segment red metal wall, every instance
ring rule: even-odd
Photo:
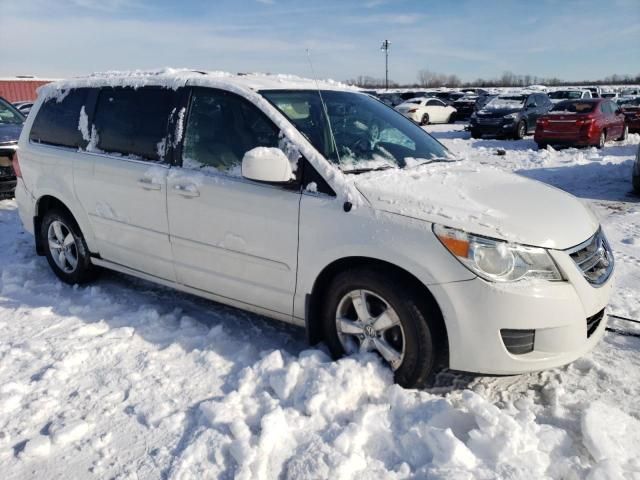
[[[34,101],[37,97],[36,89],[42,85],[50,83],[50,80],[0,80],[0,96],[11,102],[22,101]]]

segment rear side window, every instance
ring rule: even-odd
[[[153,161],[163,160],[166,144],[167,129],[170,113],[173,108],[173,90],[157,87],[145,87],[136,89],[121,87],[101,89],[98,99],[94,119],[94,123],[98,136],[97,146],[99,150],[130,156],[134,156]]]
[[[35,142],[58,146],[76,148],[86,145],[78,128],[81,108],[85,105],[90,89],[86,88],[80,88],[71,91],[60,100],[53,98],[46,101],[39,110],[30,131],[30,140]]]

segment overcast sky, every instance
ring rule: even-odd
[[[506,70],[516,73],[558,77],[566,80],[597,79],[616,73],[640,74],[640,0],[564,0],[482,1],[326,0],[321,1],[271,0],[0,0],[0,76],[32,74],[42,77],[62,77],[87,74],[96,71],[160,68],[166,66],[237,72],[259,71],[310,75],[305,49],[310,48],[318,76],[342,80],[362,75],[384,77],[384,58],[379,46],[386,37],[392,42],[390,54],[390,79],[404,83],[415,82],[420,69],[458,75],[465,80],[496,77]]]

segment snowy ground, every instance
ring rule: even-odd
[[[0,469],[5,479],[166,478],[314,479],[318,478],[567,479],[640,478],[640,339],[608,333],[594,352],[564,368],[516,377],[476,377],[443,373],[436,388],[419,392],[393,386],[390,373],[373,355],[331,362],[324,351],[306,347],[302,331],[117,274],[107,273],[92,287],[73,288],[57,282],[43,258],[34,256],[31,237],[22,231],[13,200],[0,202]],[[631,160],[640,138],[633,134],[625,144],[611,143],[603,150],[536,151],[533,141],[470,140],[460,125],[426,127],[450,148],[473,161],[497,165],[570,191],[591,203],[600,216],[617,255],[617,285],[610,312],[640,319],[640,199],[630,194]]]

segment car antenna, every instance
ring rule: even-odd
[[[310,49],[308,48],[304,50],[306,50],[307,56],[311,71],[313,80],[314,80],[319,96],[323,110],[329,128],[330,136],[338,159],[338,163],[340,166],[341,161],[337,145],[331,124],[330,118],[328,114],[328,110],[324,101],[318,82],[313,65],[311,57]]]

